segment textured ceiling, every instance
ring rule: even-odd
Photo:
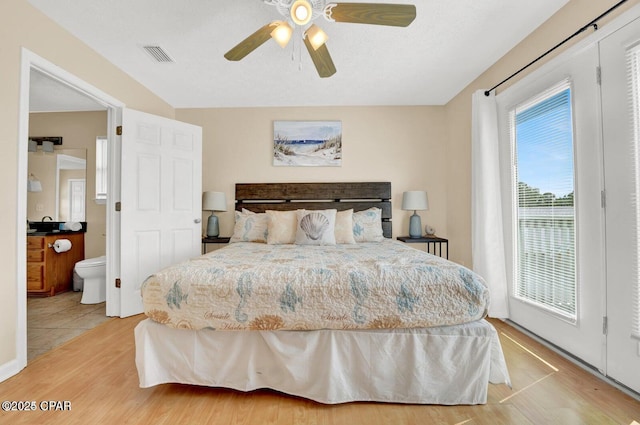
[[[271,39],[238,63],[225,60],[224,53],[265,24],[282,18],[275,7],[258,0],[29,0],[29,2],[175,108],[283,106],[402,105],[443,105],[565,4],[569,0],[369,0],[370,3],[414,3],[417,9],[417,19],[407,28],[328,22],[321,17],[315,21],[329,36],[327,46],[337,69],[335,76],[320,79],[303,45],[297,40],[283,50]],[[174,59],[175,63],[157,63],[141,47],[145,45],[159,45]]]
[[[35,70],[31,70],[30,76],[29,107],[30,112],[58,112],[87,111],[106,110],[106,107],[76,90],[50,77]]]

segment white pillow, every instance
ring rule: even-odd
[[[233,234],[230,239],[230,243],[239,242],[259,242],[263,243],[267,242],[268,222],[267,214],[261,213],[257,214],[249,210],[243,209],[242,212],[235,211],[235,222]]]
[[[350,210],[338,211],[336,215],[335,230],[335,238],[337,244],[355,244],[356,242],[354,238],[353,227],[353,209],[348,209]]]
[[[293,244],[296,240],[297,215],[295,210],[289,211],[281,211],[267,210],[268,223],[267,244]]]
[[[301,245],[336,245],[335,230],[335,223],[337,210],[332,209],[326,210],[297,210],[297,223],[295,243]]]
[[[355,242],[379,242],[384,240],[382,228],[381,208],[373,207],[366,210],[360,211],[353,213],[353,231]]]

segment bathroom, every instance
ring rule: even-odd
[[[62,137],[62,145],[54,145],[54,152],[45,152],[40,145],[35,152],[28,153],[28,171],[30,180],[38,180],[43,191],[33,192],[29,191],[27,195],[27,221],[36,223],[50,220],[55,222],[74,221],[86,221],[86,232],[84,236],[84,251],[82,258],[89,259],[104,256],[106,252],[106,209],[104,200],[96,199],[96,140],[107,134],[107,111],[55,112],[35,112],[32,107],[29,119],[29,137]],[[36,298],[29,297],[27,305],[28,333],[28,356],[29,360],[65,340],[73,337],[107,319],[104,302],[80,305],[81,294],[70,291],[56,294],[52,297]],[[83,186],[80,182],[78,191],[84,191],[84,199],[74,209],[77,213],[84,208],[84,220],[71,219],[68,201],[61,202],[55,195],[66,192],[65,187],[56,187],[58,181],[55,164],[60,161],[57,157],[64,158],[77,165],[70,168],[78,168],[77,164],[85,163],[84,169],[65,170],[77,182],[85,181]],[[56,341],[49,341],[36,347],[38,341],[42,341],[44,336],[56,335]],[[48,325],[38,325],[41,318]]]

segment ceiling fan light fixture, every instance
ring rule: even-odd
[[[314,24],[306,30],[305,35],[309,41],[309,42],[315,51],[320,47],[325,44],[328,39],[327,35],[321,28]]]
[[[291,26],[287,22],[283,21],[277,21],[276,24],[276,28],[271,32],[271,36],[282,48],[286,47],[292,36],[293,30]]]
[[[311,20],[312,16],[312,8],[310,3],[306,0],[295,0],[290,9],[291,20],[298,25],[305,25]]]

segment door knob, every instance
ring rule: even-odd
[[[201,223],[201,219],[200,218],[196,218],[195,220],[194,218],[194,223]]]

